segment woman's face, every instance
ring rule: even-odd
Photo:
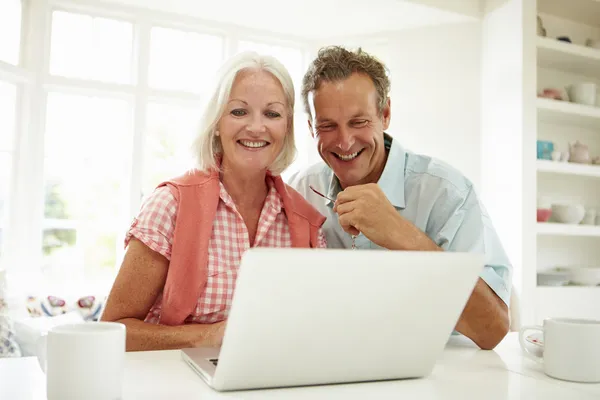
[[[283,147],[285,137],[288,131],[290,116],[288,110],[288,104],[282,87],[278,80],[268,72],[248,70],[238,73],[233,85],[224,113],[218,124],[218,130],[223,150],[222,167],[231,170],[244,171],[244,173],[266,171],[279,155]]]

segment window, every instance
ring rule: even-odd
[[[184,105],[169,103],[152,102],[148,104],[144,154],[143,181],[143,196],[148,195],[160,183],[166,179],[180,175],[192,166],[193,160],[191,149],[192,142],[197,131],[200,113],[200,105],[188,104]]]
[[[2,257],[2,253],[8,220],[8,209],[9,193],[11,178],[13,141],[15,133],[16,86],[4,82],[0,82],[0,258]]]
[[[133,27],[131,23],[110,19],[96,17],[60,11],[54,11],[52,17],[52,25],[50,70],[51,74],[73,78],[97,80],[115,83],[130,83],[132,74]]]
[[[181,19],[167,14],[145,13],[142,17],[134,10],[106,4],[81,4],[75,1],[0,0],[0,69],[7,82],[0,81],[0,252],[7,249],[8,215],[15,224],[14,259],[26,259],[30,265],[41,265],[41,284],[57,293],[96,289],[103,295],[114,278],[123,256],[123,240],[138,203],[163,180],[180,175],[194,165],[192,144],[197,132],[202,109],[217,70],[231,53],[228,49],[254,50],[275,56],[285,65],[293,79],[299,100],[299,87],[304,71],[306,42],[298,45],[270,44],[247,38],[242,41],[226,33],[202,32],[203,25],[188,18],[189,29],[180,27]],[[300,102],[296,106],[296,142],[299,152],[298,160],[286,174],[307,163],[306,147],[311,144]],[[44,183],[40,191],[19,187],[11,194],[12,183],[31,178]],[[23,125],[26,140],[16,141],[16,120],[41,122]],[[36,65],[20,64],[20,51],[37,55]],[[49,34],[46,40],[21,40],[22,26],[33,39]],[[29,211],[29,201],[43,207],[43,214]],[[23,159],[15,157],[17,145],[34,147],[19,149]],[[138,142],[133,133],[141,131],[143,140]],[[27,107],[18,107],[21,93]]]
[[[21,28],[21,17],[22,11],[21,0],[2,0],[0,3],[0,61],[2,61],[16,65],[19,64]]]
[[[75,95],[52,92],[48,94],[45,140],[45,185],[43,247],[43,268],[47,278],[60,280],[67,276],[99,280],[112,278],[117,261],[119,241],[126,227],[130,164],[132,147],[131,105],[126,100]]]
[[[211,82],[224,57],[224,41],[222,37],[159,27],[154,27],[151,31],[149,82],[151,87],[159,89],[201,93]]]

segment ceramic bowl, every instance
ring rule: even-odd
[[[579,224],[583,220],[585,213],[585,208],[581,205],[559,204],[552,204],[551,209],[552,219],[559,223],[572,224]]]
[[[571,274],[567,271],[561,271],[552,270],[548,271],[541,271],[537,273],[537,284],[540,286],[562,286],[566,285],[570,282],[570,278]]]
[[[569,280],[572,284],[584,286],[596,286],[600,285],[600,267],[571,267],[562,269],[569,272]]]

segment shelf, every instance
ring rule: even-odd
[[[600,286],[590,286],[576,285],[554,286],[549,286],[537,285],[536,287],[538,291],[541,291],[549,293],[555,292],[559,292],[564,294],[569,293],[577,294],[581,295],[583,293],[589,293],[600,296]]]
[[[537,168],[538,172],[561,174],[585,177],[600,178],[600,165],[590,165],[555,161],[541,160],[537,160]]]
[[[544,222],[546,223],[537,223],[537,231],[538,235],[559,236],[570,236],[593,237],[600,237],[600,226],[592,225],[585,225],[567,224]]]
[[[543,37],[537,37],[537,54],[538,66],[548,68],[559,70],[592,78],[600,78],[600,50],[575,44],[559,41],[553,38]]]
[[[565,125],[575,125],[590,129],[594,129],[600,132],[600,107],[589,106],[563,101],[544,98],[537,98],[537,113],[539,118],[545,121]]]
[[[538,12],[552,15],[556,17],[565,19],[591,26],[596,27],[600,27],[600,2],[597,0],[537,0],[537,6]]]

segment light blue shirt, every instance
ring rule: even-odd
[[[378,184],[388,199],[402,216],[410,221],[445,251],[485,253],[486,264],[480,276],[508,306],[511,289],[512,267],[487,212],[478,197],[471,182],[457,170],[438,160],[405,150],[398,142],[386,134],[386,146],[389,150],[387,162]],[[326,163],[321,162],[291,176],[288,183],[297,190],[327,218],[323,228],[329,248],[350,248],[352,243],[351,236],[341,228],[332,202],[317,195],[310,189],[309,185],[334,199],[341,190],[340,183]],[[361,234],[355,240],[356,247],[360,249],[379,249],[380,247]]]

